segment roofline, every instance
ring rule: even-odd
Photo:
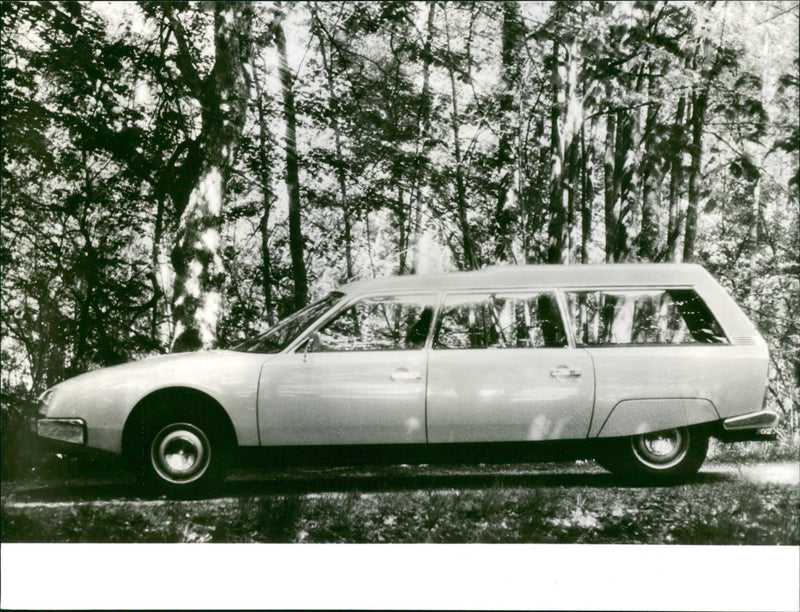
[[[484,288],[490,287],[503,288],[533,287],[606,286],[631,286],[686,285],[703,284],[714,279],[701,265],[690,263],[628,263],[616,264],[554,264],[532,265],[497,265],[474,271],[453,272],[425,275],[393,276],[355,281],[342,286],[337,290],[350,294],[378,291],[400,291]]]

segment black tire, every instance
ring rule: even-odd
[[[697,472],[705,459],[708,446],[708,435],[700,429],[681,427],[661,431],[621,438],[613,438],[603,442],[596,457],[597,462],[611,472],[630,480],[658,484],[673,484],[684,480]]]
[[[225,434],[225,428],[213,417],[199,411],[180,409],[173,410],[163,409],[146,416],[136,452],[137,471],[143,484],[149,489],[175,496],[189,496],[208,491],[224,480],[230,457],[231,442]]]

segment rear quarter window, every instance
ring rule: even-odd
[[[719,322],[695,291],[690,289],[649,289],[645,290],[583,290],[567,291],[566,296],[576,343],[582,346],[728,344]]]

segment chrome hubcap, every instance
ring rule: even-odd
[[[635,436],[631,440],[633,453],[642,464],[653,469],[661,470],[670,468],[681,462],[689,451],[689,432],[684,428],[679,428]]]
[[[208,439],[202,430],[189,423],[175,423],[162,428],[155,437],[151,446],[151,462],[158,475],[167,481],[178,484],[186,484],[198,479],[205,473],[208,468],[210,460],[210,445]]]

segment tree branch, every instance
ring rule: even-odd
[[[175,36],[178,47],[178,54],[176,60],[176,64],[182,75],[186,81],[193,96],[199,100],[203,97],[204,84],[193,63],[189,46],[184,29],[180,21],[174,13],[170,4],[164,6],[165,14],[170,22],[171,30]]]

